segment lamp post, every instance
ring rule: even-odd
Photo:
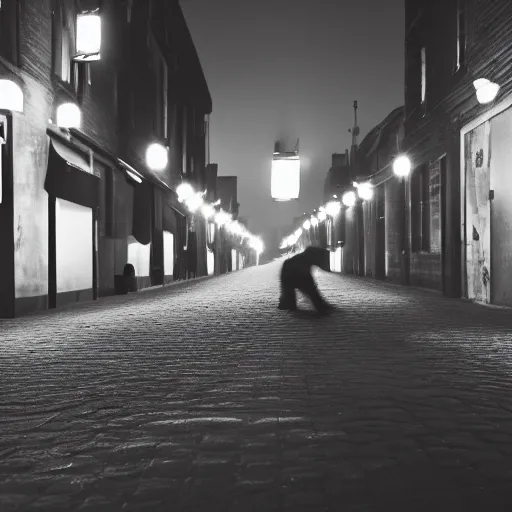
[[[411,161],[407,155],[398,155],[393,162],[393,173],[400,179],[401,187],[401,196],[403,201],[402,208],[401,242],[401,267],[402,284],[408,285],[410,281],[409,241],[408,232],[408,220],[409,216],[408,211],[408,180],[412,167]]]

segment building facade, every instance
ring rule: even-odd
[[[512,48],[509,43],[512,33],[512,3],[505,0],[452,0],[440,3],[416,0],[407,0],[406,5],[406,72],[404,150],[413,162],[413,170],[408,183],[410,215],[410,282],[442,289],[446,295],[512,306],[512,261],[511,257],[512,221],[509,198],[512,190],[507,164],[512,154]],[[485,79],[500,86],[498,94],[482,102],[476,93],[474,80]]]
[[[145,0],[42,0],[38,2],[1,2],[0,89],[1,173],[0,232],[3,248],[0,258],[0,317],[10,317],[64,304],[116,293],[116,278],[124,273],[126,263],[134,266],[138,287],[151,286],[186,277],[191,269],[206,275],[206,244],[189,243],[197,230],[204,241],[207,227],[193,225],[188,214],[178,202],[174,189],[183,178],[204,187],[205,181],[207,122],[212,100],[187,25],[177,1]]]

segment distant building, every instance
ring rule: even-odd
[[[125,264],[133,264],[139,288],[184,278],[192,265],[194,273],[206,273],[204,243],[194,244],[189,214],[177,200],[175,188],[182,178],[198,186],[204,186],[208,115],[213,111],[210,93],[178,0],[131,1],[103,0],[24,2],[14,0],[0,3],[0,116],[2,195],[0,203],[0,317],[12,317],[38,310],[116,293],[116,276],[122,276]],[[193,228],[203,242],[206,231],[200,218]],[[85,14],[98,17],[93,24],[83,24]],[[86,28],[86,38],[95,48],[80,47]],[[195,259],[186,257],[197,250]]]

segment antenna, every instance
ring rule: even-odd
[[[357,114],[358,104],[357,100],[353,102],[354,114],[354,124],[353,128],[349,131],[352,133],[352,145],[353,147],[357,147],[357,138],[360,132],[357,120]]]

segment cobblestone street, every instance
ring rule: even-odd
[[[422,291],[352,277],[318,274],[321,293],[339,309],[329,317],[317,317],[303,298],[298,306],[310,310],[289,314],[278,310],[278,262],[215,278],[101,301],[0,323],[0,511],[280,511],[512,511],[512,315],[510,310],[484,307]]]

